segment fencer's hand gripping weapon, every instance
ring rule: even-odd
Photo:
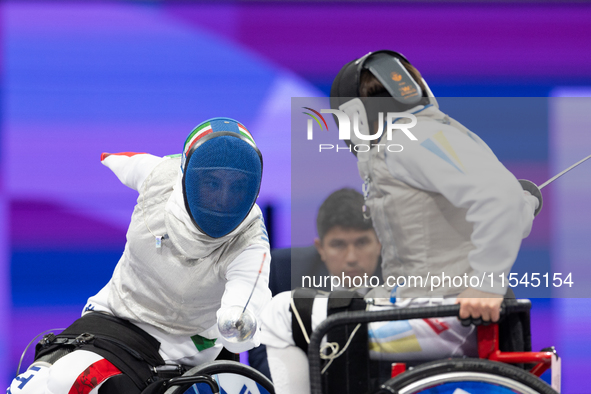
[[[257,321],[254,315],[247,307],[255,290],[263,268],[267,253],[264,253],[260,268],[252,289],[244,307],[234,306],[228,308],[218,317],[218,329],[221,335],[229,342],[238,343],[251,339],[255,334],[257,327]]]
[[[541,191],[541,189],[553,182],[557,179],[581,164],[587,160],[591,158],[591,154],[583,159],[572,165],[548,180],[542,184],[538,186],[534,183],[528,180],[523,179],[519,180],[519,182],[524,190],[529,192],[539,200],[539,207],[535,210],[534,215],[535,217],[541,211],[543,202]]]

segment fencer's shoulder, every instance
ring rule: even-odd
[[[246,220],[253,223],[253,225],[255,225],[266,233],[266,230],[265,223],[262,211],[259,206],[255,203],[252,208],[248,215]]]
[[[181,167],[181,159],[180,155],[167,155],[169,156],[164,156],[160,158],[161,157],[153,156],[158,158],[157,165],[173,168],[178,171]]]
[[[182,158],[182,154],[170,154],[172,155],[167,155],[163,157],[163,159],[172,161],[176,161],[180,163]]]
[[[250,246],[255,245],[262,245],[270,255],[270,246],[268,233],[265,224],[262,212],[258,205],[255,203],[248,215],[239,227],[234,230],[233,234],[236,234],[236,240],[240,240]]]
[[[252,243],[260,244],[270,250],[269,238],[269,234],[265,225],[265,221],[263,218],[263,213],[257,204],[255,203],[252,208],[248,216],[252,221],[249,227],[252,230],[248,232]]]
[[[411,140],[402,133],[394,133],[393,142],[402,145],[405,152],[412,155],[420,154],[428,150],[448,150],[452,149],[456,150],[473,149],[477,146],[480,145],[477,140],[466,133],[450,125],[429,119],[425,122],[417,122],[417,126],[408,129],[417,140]]]
[[[158,179],[167,183],[170,182],[174,183],[178,174],[180,170],[180,158],[178,158],[167,156],[161,157],[155,156],[151,156],[155,159],[148,162],[146,162],[147,167],[151,167],[151,171],[147,172],[151,179]]]
[[[466,134],[460,131],[456,128],[446,123],[435,120],[430,118],[424,119],[418,118],[417,125],[410,129],[420,142],[430,138],[434,135],[438,133],[449,135],[455,135],[460,136],[467,137]]]

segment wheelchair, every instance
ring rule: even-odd
[[[493,394],[557,394],[555,390],[538,377],[552,365],[552,358],[556,359],[556,353],[553,348],[545,349],[539,352],[504,352],[499,349],[499,324],[477,326],[479,359],[463,358],[440,360],[418,365],[409,370],[397,371],[392,378],[382,383],[375,389],[352,394],[472,394],[476,393]],[[273,385],[265,377],[250,367],[232,361],[214,361],[214,362],[193,368],[182,376],[168,380],[158,392],[146,392],[141,394],[213,394],[217,393],[238,394],[274,394]],[[320,346],[322,338],[332,329],[338,326],[379,321],[403,320],[429,318],[453,317],[459,315],[459,305],[447,305],[443,306],[414,308],[403,308],[384,311],[364,311],[342,312],[331,315],[314,331],[310,339],[308,354],[310,366],[310,380],[311,394],[327,394],[322,380],[321,369]],[[531,304],[529,300],[506,300],[503,309],[503,315],[529,311]],[[249,381],[254,390],[249,389],[248,384],[235,384],[230,388],[224,388],[224,376],[230,379],[239,377]],[[521,364],[529,366],[528,370],[509,364]],[[218,382],[222,387],[216,391]]]
[[[104,349],[106,345],[113,343],[125,350],[117,354],[121,358],[128,354],[141,362],[127,365],[132,368],[141,365],[142,375],[132,376],[145,378],[146,371],[149,376],[140,394],[275,394],[272,382],[262,374],[249,366],[224,358],[232,358],[230,353],[223,355],[218,360],[192,367],[174,364],[144,364],[148,359],[144,358],[147,353],[142,354],[124,345],[121,341],[98,337],[93,339],[99,349]],[[53,332],[61,329],[52,329],[43,332],[32,339],[21,357],[17,371],[17,378],[27,350],[39,336],[49,332],[37,345],[37,350],[47,349],[46,353],[36,358],[36,362],[45,362],[51,364],[75,350],[75,343],[85,344],[84,340],[94,336],[86,332],[73,339],[69,339],[68,336],[58,337]],[[61,347],[51,349],[43,348],[48,344],[52,344],[58,342]],[[22,379],[16,379],[25,384],[35,375],[30,375]],[[111,392],[113,387],[106,388],[102,387],[98,392]],[[137,388],[131,380],[127,384],[133,387],[134,393]],[[117,391],[126,390],[125,385],[117,387]],[[112,321],[115,317],[109,317],[108,321]]]
[[[264,375],[249,366],[233,361],[215,361],[197,366],[186,372],[181,376],[157,382],[144,390],[141,394],[239,394],[275,394],[272,382],[267,379]]]
[[[506,352],[499,350],[499,324],[477,326],[479,359],[463,358],[440,360],[418,365],[408,369],[393,368],[392,377],[370,391],[347,392],[351,394],[472,394],[476,393],[495,394],[557,394],[555,390],[539,378],[557,359],[556,353],[552,347],[538,352]],[[275,394],[272,382],[259,372],[249,366],[233,361],[215,361],[191,368],[182,375],[156,381],[145,389],[141,394]],[[459,305],[442,305],[444,306],[393,309],[384,311],[352,311],[335,313],[322,322],[311,335],[308,350],[311,394],[333,394],[325,392],[321,371],[320,345],[323,337],[332,329],[339,326],[370,322],[450,317],[459,316]],[[502,315],[530,311],[531,304],[530,300],[505,300]],[[510,364],[532,365],[528,371]],[[559,390],[559,384],[554,386]]]
[[[499,349],[499,325],[495,323],[487,326],[481,325],[477,327],[479,359],[461,358],[435,361],[419,365],[409,370],[399,369],[392,373],[392,378],[381,384],[372,394],[468,394],[478,393],[503,394],[554,394],[558,393],[552,387],[539,378],[557,359],[556,353],[552,347],[538,352],[504,352]],[[311,394],[324,394],[321,370],[320,343],[323,337],[333,328],[344,325],[385,321],[451,317],[458,316],[460,305],[443,305],[445,306],[394,309],[385,311],[364,311],[342,312],[331,315],[316,328],[311,337],[308,349]],[[528,300],[505,300],[502,313],[505,316],[514,313],[529,312],[532,303]],[[533,365],[529,371],[509,364]],[[559,391],[559,382],[552,383]]]

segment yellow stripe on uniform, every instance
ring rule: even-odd
[[[433,135],[432,138],[436,140],[445,150],[450,156],[454,158],[459,165],[466,171],[466,169],[460,159],[451,145],[441,130],[439,132]]]

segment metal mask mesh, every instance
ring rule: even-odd
[[[262,174],[262,168],[260,159],[254,148],[246,142],[238,138],[226,135],[213,138],[205,142],[194,151],[185,167],[184,185],[185,197],[189,209],[189,213],[196,224],[204,233],[214,238],[219,238],[233,231],[245,219],[255,202],[259,191]]]

